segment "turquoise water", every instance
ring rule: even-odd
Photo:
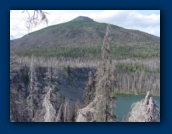
[[[114,110],[117,117],[118,122],[119,121],[122,121],[123,117],[127,115],[131,110],[131,106],[133,103],[141,100],[144,99],[145,96],[143,95],[134,95],[120,94],[115,95],[117,96],[117,99],[115,103],[116,107],[115,105],[115,110]],[[158,106],[160,106],[160,97],[154,96],[153,98]]]

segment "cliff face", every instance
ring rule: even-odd
[[[53,68],[51,76],[51,69],[44,67],[34,67],[32,68],[25,66],[24,67],[20,67],[12,71],[12,75],[10,83],[10,120],[16,122],[70,122],[75,120],[76,112],[80,102],[81,104],[83,101],[82,94],[83,96],[83,89],[85,88],[88,76],[89,69],[85,68],[79,69],[75,68],[70,68],[70,74],[67,74],[65,70],[61,69],[57,69]],[[31,74],[31,70],[33,71]]]

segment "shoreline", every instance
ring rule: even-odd
[[[113,92],[117,95],[119,94],[130,95],[141,95],[145,96],[147,94],[145,93],[140,93],[126,92],[117,91]],[[151,94],[153,95],[151,96],[160,97],[160,95],[155,94]]]

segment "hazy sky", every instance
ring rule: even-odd
[[[134,29],[146,32],[160,37],[160,10],[46,10],[44,11],[48,13],[47,16],[49,22],[48,25],[44,24],[40,24],[35,28],[34,28],[29,32],[37,30],[48,26],[57,24],[69,21],[79,16],[86,16],[92,18],[94,21],[108,23],[123,27],[129,29]],[[10,14],[10,35],[14,36],[14,38],[18,38],[28,33],[28,31],[26,27],[26,22],[25,22],[27,18],[28,17],[26,13],[22,13],[20,10],[16,11],[13,10]],[[32,14],[32,10],[30,10],[31,15]]]

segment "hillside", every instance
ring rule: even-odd
[[[19,39],[14,40],[10,42],[11,51],[13,49],[15,54],[22,56],[29,56],[34,53],[35,56],[57,56],[72,57],[77,58],[75,57],[91,58],[96,57],[96,58],[100,57],[100,49],[103,39],[105,31],[107,24],[105,23],[99,23],[87,17],[80,16],[68,22],[47,27],[43,29],[28,34]],[[137,30],[131,30],[120,27],[111,24],[111,32],[112,42],[111,46],[115,55],[112,55],[116,58],[134,57],[138,57],[145,58],[145,56],[158,57],[159,55],[160,38]],[[151,51],[151,53],[147,54],[146,51]],[[77,51],[77,56],[76,54]]]

